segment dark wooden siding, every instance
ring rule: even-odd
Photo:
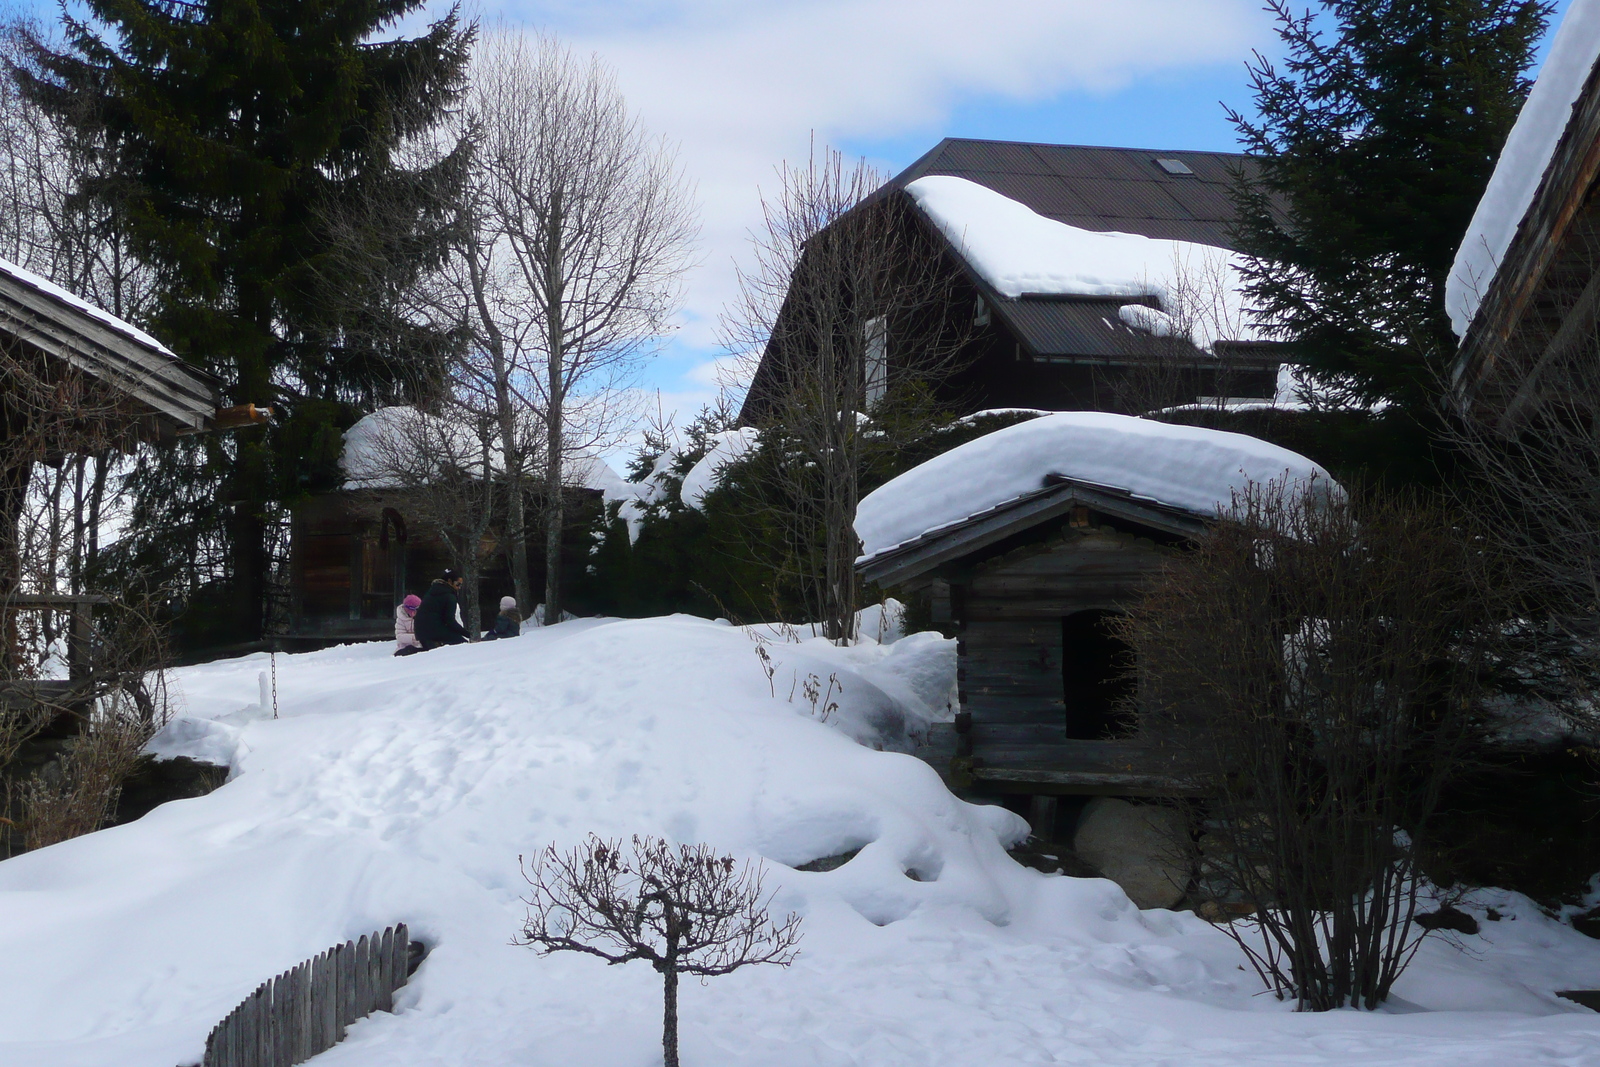
[[[1067,735],[1062,663],[1062,619],[1081,611],[1125,609],[1167,550],[1150,539],[1107,527],[1067,530],[1057,540],[1020,549],[977,566],[956,596],[960,629],[959,662],[962,711],[970,716],[970,751],[985,772],[1048,771],[1057,778],[1076,769],[1090,774],[1137,773],[1141,764],[1138,742],[1070,740]]]

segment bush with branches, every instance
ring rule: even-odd
[[[1200,868],[1251,914],[1227,927],[1273,992],[1307,1010],[1379,1006],[1425,935],[1414,922],[1422,884],[1417,870],[1446,784],[1469,767],[1481,744],[1484,702],[1503,632],[1489,553],[1443,507],[1412,497],[1298,495],[1278,486],[1252,489],[1188,552],[1172,557],[1120,628],[1138,658],[1138,720],[1144,736],[1174,748],[1206,799],[1195,820],[1207,830],[1195,847]]]
[[[792,913],[777,921],[769,915],[771,895],[764,890],[764,866],[741,864],[706,845],[674,845],[662,839],[633,837],[631,849],[591,834],[583,844],[565,852],[548,845],[523,872],[532,890],[525,900],[529,911],[518,943],[535,947],[543,953],[574,951],[598,957],[613,965],[644,959],[664,978],[663,1048],[666,1067],[678,1067],[677,985],[680,973],[704,978],[724,975],[751,964],[789,965],[795,959],[801,918]]]

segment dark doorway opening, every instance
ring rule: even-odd
[[[1107,624],[1117,613],[1094,609],[1069,615],[1062,620],[1062,665],[1066,736],[1071,739],[1096,740],[1115,737],[1128,731],[1133,724],[1124,703],[1134,693],[1133,654],[1129,646],[1111,633]]]

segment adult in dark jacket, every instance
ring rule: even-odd
[[[463,580],[453,570],[446,570],[441,578],[434,580],[425,594],[415,617],[415,635],[425,650],[447,645],[467,643],[471,637],[458,619],[459,602],[457,595]]]

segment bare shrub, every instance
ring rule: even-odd
[[[764,866],[743,864],[704,845],[673,845],[663,839],[633,837],[631,850],[591,834],[583,844],[565,853],[550,845],[523,872],[531,887],[527,918],[518,943],[539,948],[541,952],[574,951],[596,956],[614,965],[644,959],[664,978],[663,1047],[666,1067],[678,1067],[677,984],[680,973],[707,979],[753,964],[789,965],[795,959],[801,918],[793,913],[776,922],[769,915],[771,896],[763,890]]]
[[[1275,487],[1246,492],[1193,550],[1171,558],[1119,629],[1138,657],[1140,732],[1175,749],[1206,801],[1197,816],[1211,831],[1198,842],[1204,869],[1253,914],[1227,927],[1273,992],[1307,1010],[1379,1006],[1425,935],[1413,922],[1419,893],[1418,860],[1446,781],[1466,768],[1481,735],[1481,702],[1500,633],[1489,556],[1442,507],[1416,499],[1362,493],[1330,500]]]

